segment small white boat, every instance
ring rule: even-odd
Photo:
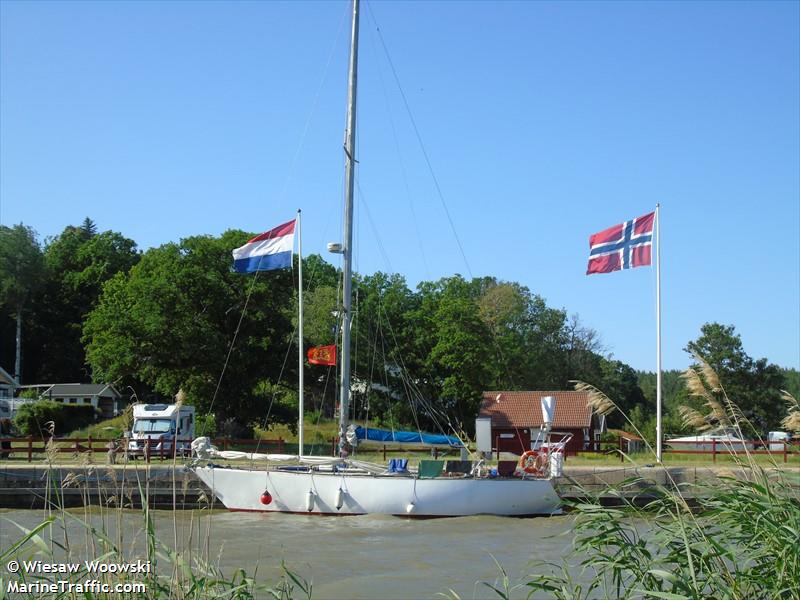
[[[735,434],[734,430],[718,429],[705,434],[673,438],[665,441],[676,450],[692,450],[713,452],[711,451],[723,452],[728,451],[735,452],[740,452],[754,449],[754,443],[749,441],[743,440]]]

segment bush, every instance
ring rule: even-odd
[[[244,424],[232,417],[231,417],[218,423],[217,424],[217,435],[223,437],[235,439],[252,439],[254,436],[254,431],[252,425]]]
[[[195,419],[195,437],[205,436],[212,438],[216,436],[217,431],[216,416],[212,413],[208,413],[204,414],[196,414]]]
[[[57,434],[62,434],[85,427],[97,421],[99,411],[90,405],[66,405],[51,401],[45,400],[20,406],[14,418],[14,428],[23,436],[30,435],[48,437],[49,422],[53,423],[53,431]]]

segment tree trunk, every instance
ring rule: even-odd
[[[22,307],[18,305],[16,313],[16,344],[15,367],[15,374],[14,376],[18,385],[22,384],[21,374],[22,360],[21,354],[22,338]]]

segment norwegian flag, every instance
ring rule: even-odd
[[[598,233],[591,235],[589,240],[590,252],[587,275],[595,273],[607,273],[623,269],[650,265],[655,213],[653,212],[611,227]]]

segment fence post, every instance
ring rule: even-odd
[[[145,449],[145,457],[146,463],[150,463],[151,446],[151,442],[150,438],[146,438]]]
[[[716,443],[717,441],[715,437],[712,441],[712,462],[716,463]]]
[[[787,452],[788,448],[787,447],[788,445],[787,440],[783,439],[783,462],[787,464],[788,457]]]
[[[88,437],[88,451],[90,456],[94,455],[93,454],[92,445],[92,439],[90,435]]]
[[[284,453],[284,441],[282,437],[279,437],[278,440],[278,453]]]
[[[386,459],[386,446],[384,443],[383,448],[383,460],[385,463]]]
[[[495,448],[498,462],[500,459],[500,455],[499,440],[500,440],[499,436],[500,435],[496,436],[495,444]]]
[[[32,441],[33,443],[33,438],[30,434],[28,437],[28,462],[31,463],[32,461],[33,446]]]

